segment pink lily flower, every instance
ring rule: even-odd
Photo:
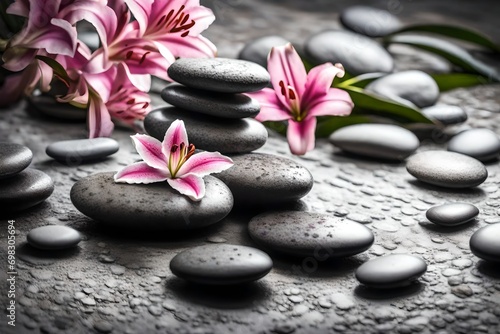
[[[138,153],[144,161],[135,163],[122,169],[114,177],[115,182],[133,184],[144,183],[144,184],[167,181],[170,186],[182,194],[187,196],[194,201],[199,201],[205,196],[205,185],[203,177],[212,173],[217,173],[230,168],[233,164],[231,159],[216,152],[207,152],[195,153],[195,148],[193,144],[189,144],[184,122],[180,120],[175,120],[166,132],[163,142],[147,135],[137,134],[131,137]]]
[[[272,48],[268,61],[268,68],[271,78],[271,82],[274,89],[266,88],[260,91],[246,94],[258,101],[261,106],[261,110],[256,119],[260,121],[275,121],[288,120],[287,138],[291,152],[296,155],[302,155],[314,148],[315,142],[316,116],[345,116],[350,114],[354,105],[348,93],[342,90],[330,87],[336,75],[342,77],[345,73],[341,64],[326,63],[315,67],[307,73],[301,59],[291,44],[289,44]]]

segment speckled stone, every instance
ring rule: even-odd
[[[484,162],[487,162],[496,159],[500,154],[500,140],[496,133],[486,128],[478,128],[476,129],[467,130],[458,134],[451,139],[448,144],[448,151],[456,152],[470,156]]]
[[[439,104],[434,106],[428,107],[421,110],[424,115],[430,118],[438,121],[444,125],[450,125],[457,124],[465,122],[468,118],[468,116],[464,109],[458,106]]]
[[[111,138],[106,138],[101,138],[69,140],[54,142],[47,146],[46,150],[46,154],[58,161],[68,164],[76,164],[82,162],[102,159],[117,152],[119,149],[119,145],[117,141]]]
[[[427,263],[419,257],[406,254],[392,254],[370,260],[361,265],[356,271],[355,276],[359,282],[369,287],[383,289],[388,289],[409,286],[427,271]]]
[[[455,226],[463,224],[475,218],[479,213],[479,209],[475,206],[471,204],[467,203],[449,203],[444,205],[435,206],[426,211],[426,217],[432,222],[438,225],[447,226]]]
[[[0,181],[0,210],[7,211],[20,211],[31,207],[42,202],[50,196],[54,189],[54,184],[51,178],[43,172],[35,169],[28,168],[14,176]]]
[[[0,142],[0,179],[11,177],[19,173],[28,167],[31,163],[33,156],[31,150],[27,147],[19,144],[7,142]]]
[[[347,152],[358,154],[364,156],[375,158],[393,160],[403,160],[416,151],[420,144],[419,140],[411,131],[395,125],[385,124],[359,124],[344,127],[334,132],[329,139],[332,144]]]
[[[339,18],[342,25],[346,28],[352,31],[371,37],[382,37],[392,33],[400,29],[402,25],[400,20],[394,15],[389,12],[389,11],[367,6],[353,6],[347,8],[341,13]]]
[[[27,242],[32,246],[36,248],[48,250],[54,250],[71,248],[76,246],[81,240],[80,233],[74,229],[67,226],[59,225],[49,225],[32,229],[27,236]]]
[[[374,81],[367,85],[366,90],[402,103],[407,104],[408,101],[420,108],[427,107],[435,104],[440,94],[437,84],[433,78],[428,74],[424,72],[416,70],[409,71],[404,71],[390,74]]]
[[[488,261],[500,263],[500,223],[496,224],[488,225],[481,228],[475,232],[472,236],[470,240],[470,248],[473,254],[482,259]]]
[[[227,184],[233,194],[236,204],[240,206],[270,206],[300,199],[310,191],[313,185],[313,178],[310,172],[304,167],[295,161],[282,157],[268,154],[258,153],[245,154],[230,156],[233,160],[234,164],[231,168],[215,175]]]
[[[87,111],[82,108],[78,108],[67,103],[61,103],[56,101],[54,96],[43,94],[41,95],[34,95],[27,97],[27,100],[32,107],[37,110],[41,113],[48,116],[59,119],[69,121],[85,121],[87,117]]]
[[[267,275],[272,268],[273,262],[271,258],[261,250],[250,247],[238,245],[220,244],[216,245],[208,245],[200,246],[186,250],[176,255],[170,262],[170,269],[174,275],[192,282],[209,285],[225,285],[238,284],[250,282],[257,280]]]
[[[341,218],[325,214],[307,212],[284,211],[264,213],[252,218],[248,226],[250,236],[259,244],[268,249],[278,252],[296,256],[310,256],[319,257],[323,260],[330,258],[335,258],[351,256],[367,250],[374,243],[374,236],[370,229],[361,224]]]
[[[270,77],[265,68],[255,63],[242,60],[223,58],[181,58],[174,62],[168,69],[168,75],[174,80],[189,87],[225,93],[240,93],[257,91],[267,86],[270,82]]]
[[[113,179],[113,172],[95,174],[80,180],[72,187],[70,195],[72,202],[77,209],[89,217],[112,227],[141,231],[182,230],[194,229],[214,224],[220,221],[231,211],[233,204],[233,197],[225,184],[213,176],[205,176],[206,194],[202,201],[196,202],[191,200],[170,187],[166,182],[147,184],[133,184],[115,183]]]
[[[366,73],[379,72],[389,73],[393,70],[394,64],[392,56],[379,44],[375,41],[365,36],[353,32],[337,30],[328,30],[313,35],[305,42],[305,55],[318,64],[328,62],[336,63],[340,62],[351,75],[358,75]]]
[[[457,153],[437,150],[432,151],[427,151],[418,153],[408,158],[406,168],[409,173],[421,181],[439,186],[451,188],[468,188],[477,186],[484,182],[488,176],[488,172],[485,166],[479,161],[471,157]]]
[[[267,69],[267,59],[272,47],[286,45],[289,41],[280,36],[272,35],[258,38],[246,44],[239,54],[238,58],[244,60],[250,61],[258,64]]]
[[[267,140],[268,134],[266,128],[259,122],[253,119],[248,118],[242,119],[224,119],[192,112],[186,111],[176,107],[164,107],[153,111],[148,114],[145,119],[144,124],[146,131],[152,136],[162,141],[166,131],[172,123],[177,119],[181,119],[185,122],[186,129],[190,143],[194,144],[196,148],[209,151],[217,151],[225,154],[230,153],[239,153],[250,152],[263,146]]]
[[[217,117],[226,118],[239,118],[254,117],[260,112],[260,106],[257,101],[244,94],[236,94],[218,93],[202,90],[190,88],[179,84],[173,83],[164,88],[161,93],[162,99],[168,103],[180,108]]]

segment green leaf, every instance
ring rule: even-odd
[[[328,137],[332,133],[337,130],[343,127],[351,125],[365,123],[370,123],[374,121],[370,116],[366,115],[353,115],[355,116],[337,117],[338,116],[325,117],[322,121],[318,120],[318,123],[316,129],[316,136],[320,138]]]
[[[37,54],[36,58],[44,62],[52,68],[54,72],[59,78],[67,83],[69,83],[71,80],[68,75],[65,69],[55,60],[49,57],[38,55]]]
[[[492,82],[490,80],[483,76],[475,74],[457,73],[448,73],[444,74],[433,74],[431,75],[438,85],[441,92],[447,91],[453,89],[463,87],[469,87],[479,85],[484,85]]]
[[[491,50],[498,53],[500,52],[500,46],[493,42],[486,36],[478,32],[465,28],[461,27],[442,24],[418,24],[414,25],[411,25],[401,29],[391,35],[409,32],[427,32],[449,37],[469,42],[477,45],[482,46]]]
[[[342,88],[352,86],[361,88],[365,88],[368,84],[375,80],[384,76],[388,74],[386,73],[382,73],[376,72],[378,73],[368,73],[359,75],[343,81],[340,83],[335,85],[336,88]]]
[[[476,59],[472,56],[464,49],[456,45],[444,40],[427,36],[407,35],[397,35],[391,37],[386,40],[386,43],[393,43],[409,45],[438,55],[448,60],[453,64],[463,68],[466,72],[476,73],[484,76],[490,78],[495,81],[500,82],[500,74],[492,67]]]
[[[287,126],[287,122],[285,121],[267,121],[262,123],[269,128],[283,135],[286,135]]]

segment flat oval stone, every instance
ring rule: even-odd
[[[470,156],[484,162],[487,162],[496,159],[500,154],[500,140],[494,131],[484,128],[480,128],[476,129],[472,129],[464,131],[458,134],[451,139],[448,144],[448,151],[456,152]]]
[[[14,176],[0,181],[0,210],[11,211],[18,211],[26,209],[40,203],[49,197],[52,193],[54,189],[54,184],[51,178],[43,172],[32,168],[28,168]]]
[[[305,52],[307,56],[317,63],[323,63],[328,62],[337,63],[341,63],[349,74],[354,75],[358,75],[366,73],[379,72],[388,73],[392,71],[394,67],[394,61],[390,54],[379,44],[375,41],[365,36],[353,32],[336,30],[328,30],[313,35],[305,42]]]
[[[374,241],[374,236],[370,229],[363,225],[349,220],[325,214],[306,212],[285,211],[264,213],[251,219],[248,228],[250,235],[257,243],[270,250],[295,256],[312,256],[323,261],[329,258],[335,258],[351,256],[362,252],[370,248]]]
[[[270,206],[286,202],[295,201],[305,196],[311,189],[313,185],[313,178],[310,172],[303,166],[292,160],[278,156],[260,153],[251,153],[249,154],[235,155],[231,157],[234,163],[232,167],[216,175],[220,179],[227,184],[233,194],[236,204],[242,206]]]
[[[273,261],[265,252],[254,248],[240,245],[219,244],[200,246],[183,251],[175,256],[170,263],[170,269],[174,275],[192,282],[209,285],[225,285],[238,284],[250,282],[260,279],[269,273],[273,266]]]
[[[258,64],[267,69],[267,59],[270,52],[273,47],[278,46],[286,45],[289,41],[280,36],[272,35],[258,38],[246,44],[239,54],[238,58],[244,60],[253,62]]]
[[[416,151],[420,144],[419,139],[410,131],[404,128],[394,125],[386,124],[358,124],[344,127],[334,132],[329,139],[332,144],[348,152],[374,158],[393,160],[403,160]]]
[[[267,86],[270,82],[270,77],[265,68],[255,63],[242,60],[223,58],[182,58],[175,61],[168,69],[168,75],[174,80],[189,87],[225,93],[238,93],[258,91]]]
[[[176,107],[164,107],[153,111],[148,114],[143,122],[147,133],[160,140],[163,140],[165,133],[171,124],[177,119],[181,119],[185,122],[186,129],[190,143],[194,144],[196,148],[208,151],[217,151],[223,153],[237,153],[250,152],[261,147],[266,143],[268,135],[266,128],[259,122],[253,119],[224,119],[187,111]]]
[[[470,240],[470,248],[473,254],[482,259],[487,261],[496,262],[500,262],[500,223],[496,223],[491,225],[485,226],[476,231],[472,236]]]
[[[233,198],[231,192],[223,182],[212,176],[205,176],[206,194],[202,201],[196,202],[181,194],[172,188],[165,182],[146,184],[133,184],[115,183],[113,179],[113,172],[95,174],[82,179],[74,184],[70,194],[71,200],[76,208],[87,216],[112,227],[141,231],[189,230],[211,225],[220,221],[231,211],[233,204]]]
[[[479,209],[475,206],[471,204],[467,203],[450,203],[432,207],[428,211],[427,209],[426,216],[428,220],[438,225],[447,226],[455,226],[463,224],[475,218],[479,213]]]
[[[70,121],[85,121],[87,117],[87,112],[85,109],[76,107],[71,105],[67,103],[60,103],[55,100],[54,96],[42,94],[43,95],[34,95],[27,97],[27,100],[32,107],[37,110],[41,113],[45,115],[63,120]]]
[[[76,230],[67,226],[59,225],[49,225],[32,229],[27,236],[27,240],[30,245],[36,248],[47,250],[54,250],[71,248],[76,246],[81,240],[80,233]]]
[[[410,285],[426,272],[427,268],[426,262],[419,257],[406,254],[392,254],[370,260],[362,264],[356,271],[355,276],[359,282],[369,287],[381,289],[387,289],[403,287]]]
[[[374,81],[365,87],[366,90],[402,103],[409,104],[405,101],[409,101],[414,105],[421,108],[434,105],[439,97],[440,92],[436,82],[430,75],[424,72],[416,70],[409,70],[411,71],[406,71],[390,74]]]
[[[180,84],[172,83],[162,90],[161,95],[163,100],[179,108],[222,118],[238,118],[255,117],[260,111],[260,106],[257,101],[244,94],[239,94],[217,93],[204,90],[190,88]]]
[[[436,151],[427,151],[418,153],[410,157],[407,161],[406,168],[408,172],[419,180],[434,185],[451,188],[468,188],[477,186],[484,182],[488,176],[488,172],[485,166],[479,161],[471,157],[462,154],[451,152],[435,150]]]
[[[400,20],[394,15],[389,12],[389,11],[367,6],[353,6],[347,8],[341,13],[339,18],[342,25],[346,28],[352,31],[371,37],[383,37],[392,33],[400,29],[402,25]]]
[[[439,104],[434,106],[428,107],[421,110],[424,115],[430,118],[438,121],[444,125],[450,125],[462,123],[467,120],[468,116],[464,109],[458,106],[448,105]]]
[[[117,152],[119,150],[119,146],[118,142],[111,138],[103,138],[82,139],[61,141],[50,144],[46,149],[46,154],[58,161],[69,164],[77,164],[82,162],[102,159]]]
[[[19,144],[7,142],[0,142],[0,179],[11,177],[19,173],[25,169],[31,164],[33,156],[32,151],[27,147]]]

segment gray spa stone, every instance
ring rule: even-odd
[[[374,236],[370,229],[359,223],[330,215],[318,213],[290,211],[274,212],[264,213],[252,218],[248,226],[249,233],[253,240],[267,249],[295,256],[314,256],[324,260],[331,258],[348,257],[362,252],[370,248],[374,241]]]
[[[46,154],[58,161],[68,164],[77,164],[81,162],[96,160],[102,159],[117,152],[119,149],[119,145],[117,141],[111,138],[106,138],[101,138],[69,140],[55,142],[47,146],[46,150]]]
[[[379,44],[375,41],[365,36],[348,31],[334,30],[327,30],[313,35],[305,42],[305,50],[306,56],[316,63],[323,63],[328,62],[337,63],[341,63],[349,74],[354,75],[358,75],[366,73],[379,72],[388,73],[393,71],[394,63],[392,56]]]
[[[81,240],[80,233],[74,229],[67,226],[59,225],[49,225],[32,229],[27,236],[27,240],[30,245],[36,248],[48,250],[54,250],[71,248],[76,246]]]
[[[87,117],[87,110],[73,106],[68,103],[61,103],[56,101],[55,97],[50,95],[43,94],[41,95],[34,95],[27,97],[27,100],[32,107],[39,111],[39,112],[48,116],[68,121],[85,121]]]
[[[438,121],[444,125],[450,125],[462,123],[467,120],[468,116],[464,109],[458,106],[439,104],[434,106],[428,107],[421,110],[424,115],[430,118]]]
[[[409,286],[427,271],[427,265],[425,261],[419,257],[406,254],[392,254],[370,260],[362,264],[356,271],[355,276],[359,282],[369,287],[381,289],[388,289]]]
[[[260,111],[260,106],[257,101],[244,94],[237,94],[217,93],[204,90],[195,89],[179,84],[173,83],[164,88],[161,93],[162,99],[168,103],[183,109],[222,118],[238,118],[255,117]]]
[[[455,226],[463,224],[475,218],[479,213],[479,209],[475,206],[471,204],[467,203],[450,203],[436,206],[435,206],[426,211],[426,216],[428,220],[438,225],[447,226]]]
[[[467,155],[477,159],[481,161],[486,162],[496,159],[500,154],[500,140],[496,133],[486,128],[478,128],[464,131],[458,134],[451,139],[448,144],[448,151],[455,152]]]
[[[186,129],[190,143],[194,144],[196,148],[208,151],[217,151],[223,153],[239,153],[250,152],[261,147],[266,143],[268,135],[266,128],[259,122],[253,119],[248,118],[242,119],[225,119],[191,112],[175,107],[164,107],[153,111],[148,114],[143,122],[147,133],[160,140],[163,140],[165,133],[171,124],[177,119],[181,119],[185,122]]]
[[[421,181],[439,186],[451,188],[468,188],[477,186],[484,182],[488,176],[488,172],[485,166],[479,161],[471,157],[457,153],[437,150],[432,151],[427,151],[418,153],[408,158],[406,168],[409,173]]]
[[[11,177],[19,173],[28,167],[31,163],[33,156],[32,151],[27,147],[19,144],[7,142],[0,142],[0,179]]]
[[[167,182],[147,184],[137,184],[115,183],[113,177],[113,172],[95,174],[82,179],[73,185],[70,195],[72,202],[77,209],[89,217],[109,226],[124,229],[144,231],[187,230],[211,225],[220,221],[231,211],[233,204],[233,197],[230,191],[223,182],[212,176],[205,176],[206,194],[202,201],[196,202],[191,200],[169,186]]]
[[[392,33],[398,30],[402,27],[401,21],[394,15],[389,12],[389,11],[367,6],[363,6],[355,6],[349,7],[342,12],[341,13],[339,18],[342,25],[349,30],[371,37],[383,37]]]
[[[258,64],[267,69],[267,59],[272,47],[286,45],[289,41],[280,36],[272,35],[258,38],[246,44],[239,54],[238,58],[244,60],[250,61]]]
[[[344,127],[334,132],[329,139],[332,144],[347,152],[369,157],[374,158],[393,160],[403,160],[416,151],[420,144],[418,138],[410,131],[399,126],[387,124],[358,124]]]
[[[270,82],[270,76],[266,69],[255,63],[242,60],[223,58],[181,58],[176,61],[169,67],[168,72],[170,78],[180,83],[192,88],[203,89],[217,92],[228,93],[238,93],[258,91],[267,86]]]
[[[472,236],[470,240],[470,248],[473,254],[482,259],[487,261],[500,263],[500,223],[496,223],[491,225],[485,226],[476,231]]]
[[[273,266],[273,261],[267,254],[258,249],[246,246],[225,244],[218,244],[214,245],[206,245],[200,246],[183,251],[175,256],[170,263],[170,270],[177,276],[192,282],[209,285],[228,285],[245,283],[255,281],[267,275]]]

